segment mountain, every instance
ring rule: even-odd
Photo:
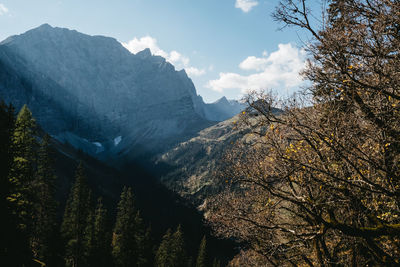
[[[224,97],[213,103],[207,105],[196,92],[194,85],[184,70],[178,71],[162,57],[152,55],[148,48],[134,55],[127,50],[115,39],[102,36],[89,36],[73,30],[51,27],[48,23],[22,34],[10,37],[0,43],[0,97],[13,104],[19,109],[22,105],[27,104],[41,127],[53,137],[60,144],[67,144],[122,170],[136,172],[134,162],[147,163],[158,177],[162,177],[164,182],[186,197],[199,199],[210,190],[214,190],[212,179],[212,170],[216,168],[225,150],[241,134],[234,130],[233,122],[235,118],[218,123],[237,114],[244,108],[243,104]],[[176,187],[177,181],[186,185]],[[155,165],[150,158],[158,160]]]
[[[132,188],[135,198],[135,206],[138,210],[146,225],[151,226],[151,240],[152,246],[157,246],[168,228],[176,229],[178,225],[182,226],[187,240],[185,248],[190,255],[197,255],[198,245],[202,237],[207,235],[207,244],[211,257],[217,257],[224,262],[230,261],[235,252],[234,247],[236,243],[211,236],[211,229],[203,223],[202,214],[185,200],[168,190],[144,170],[136,165],[131,165],[129,171],[118,170],[70,146],[50,138],[49,143],[50,147],[49,154],[51,158],[49,162],[56,175],[55,186],[56,198],[58,202],[55,221],[58,226],[64,214],[64,210],[71,187],[75,176],[78,165],[82,165],[88,182],[89,187],[92,191],[92,199],[102,198],[104,204],[107,208],[107,228],[111,230],[117,211],[117,204],[123,187],[128,186]],[[58,257],[62,257],[64,240],[55,234],[53,243],[56,247]],[[35,139],[40,141],[46,133],[39,126],[35,132]],[[2,159],[12,156],[17,151],[14,147],[6,152],[2,150]],[[15,266],[9,262],[2,257],[3,266]],[[9,119],[2,115],[0,124],[7,127],[5,121]],[[2,141],[7,140],[4,135],[5,131],[2,131]],[[32,203],[38,203],[37,198],[32,198]],[[34,189],[39,190],[35,182]],[[16,169],[21,167],[13,165]],[[35,149],[32,145],[29,149]],[[5,158],[6,153],[10,153]],[[31,159],[36,162],[36,158]],[[31,209],[36,211],[36,207]],[[63,266],[61,262],[58,266]],[[27,266],[37,266],[29,264]],[[10,208],[16,207],[10,205]]]
[[[242,123],[241,115],[239,114],[227,120],[218,123],[202,130],[195,136],[188,140],[180,143],[171,149],[159,155],[156,161],[155,166],[156,174],[167,187],[176,192],[196,205],[200,207],[208,197],[215,195],[221,191],[221,178],[219,175],[219,171],[226,167],[225,157],[237,143],[243,143],[251,140],[251,136],[247,135],[250,131],[249,127]],[[264,107],[270,109],[271,112],[277,115],[283,114],[283,110],[277,108],[269,107],[261,102],[257,102],[258,108]],[[246,113],[252,114],[253,120],[258,120],[260,113],[253,108],[248,107],[244,109]],[[229,103],[225,98],[225,102]],[[225,186],[223,181],[222,186]]]
[[[201,130],[216,124],[216,118],[221,119],[232,115],[222,108],[218,109],[226,115],[215,115],[197,94],[194,86],[184,70],[178,71],[162,57],[152,55],[148,48],[134,55],[128,51],[116,39],[100,36],[90,36],[71,30],[52,27],[46,24],[17,36],[12,36],[0,43],[0,98],[20,109],[26,103],[43,131],[52,135],[51,145],[54,150],[53,158],[57,175],[57,195],[60,205],[58,212],[61,216],[78,162],[83,162],[94,196],[103,196],[105,205],[115,213],[115,206],[123,185],[131,186],[135,194],[137,206],[141,211],[146,224],[151,224],[154,237],[159,240],[168,228],[175,228],[181,223],[189,240],[188,248],[195,256],[200,240],[204,234],[210,236],[210,229],[203,224],[203,215],[185,199],[168,190],[159,181],[140,165],[136,163],[139,159],[145,161],[156,154],[164,152],[197,135]],[[231,241],[210,237],[208,245],[212,256],[217,256],[225,262],[233,255],[235,244]]]
[[[205,104],[205,110],[204,108],[206,118],[213,121],[223,121],[228,119],[238,114],[247,107],[246,106],[246,105],[236,100],[228,100],[225,96],[214,102],[209,104]]]
[[[53,156],[57,178],[57,187],[58,191],[57,198],[63,210],[78,163],[83,162],[90,186],[93,190],[95,196],[102,196],[106,206],[114,216],[116,205],[123,187],[128,186],[132,187],[135,197],[136,204],[140,211],[147,225],[151,225],[153,237],[158,241],[164,235],[168,228],[175,228],[180,224],[184,227],[186,235],[189,241],[187,245],[189,250],[195,255],[197,252],[199,241],[205,233],[209,235],[208,244],[213,251],[211,254],[225,260],[229,259],[234,255],[234,242],[213,237],[209,234],[211,230],[208,226],[203,225],[203,218],[201,214],[183,198],[168,190],[140,166],[132,165],[129,171],[121,171],[111,167],[98,160],[67,145],[61,143],[54,139],[50,141],[53,149]]]
[[[223,158],[225,154],[233,145],[237,141],[242,139],[247,131],[246,129],[238,130],[236,126],[239,119],[239,115],[232,118],[214,125],[201,131],[194,137],[186,141],[181,143],[159,156],[156,162],[156,168],[162,182],[167,185],[170,189],[178,193],[185,198],[190,200],[199,206],[205,198],[218,192],[219,183],[218,178],[215,174],[223,164]]]
[[[236,100],[228,100],[225,96],[212,103],[204,103],[204,102],[201,96],[197,96],[193,101],[196,111],[199,114],[204,118],[208,119],[209,121],[220,122],[231,118],[239,113],[246,108],[246,105]]]
[[[26,102],[41,126],[59,141],[69,143],[73,146],[104,160],[142,158],[165,150],[194,135],[200,130],[212,125],[217,121],[230,116],[224,108],[217,109],[213,103],[211,110],[196,93],[194,85],[184,70],[178,71],[162,57],[152,55],[148,48],[134,55],[128,51],[115,39],[102,36],[90,36],[71,30],[53,27],[46,24],[22,34],[10,37],[0,43],[0,96],[8,102],[14,103],[19,108]],[[213,114],[221,110],[223,114]]]

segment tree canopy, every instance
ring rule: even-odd
[[[244,241],[267,263],[274,266],[287,265],[331,266],[336,265],[379,265],[394,266],[399,264],[400,252],[400,112],[400,37],[399,33],[400,17],[400,6],[397,0],[341,0],[329,1],[319,25],[312,25],[313,19],[306,1],[285,0],[277,8],[273,16],[285,25],[306,29],[313,38],[305,45],[310,58],[302,75],[312,83],[301,95],[279,103],[269,94],[253,92],[247,96],[248,110],[242,117],[243,126],[252,128],[252,134],[225,157],[231,166],[224,170],[223,179],[231,181],[225,193],[215,198],[210,217],[219,233],[226,236],[235,236]],[[284,114],[277,116],[271,112],[271,107],[279,104],[284,110]]]

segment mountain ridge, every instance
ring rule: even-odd
[[[27,103],[46,131],[61,141],[70,143],[90,154],[104,160],[123,157],[131,159],[141,157],[146,154],[154,154],[190,137],[200,130],[216,123],[216,118],[209,118],[213,112],[207,111],[208,106],[196,92],[194,85],[184,70],[176,71],[174,66],[161,57],[152,55],[149,49],[133,54],[123,47],[116,39],[99,35],[91,36],[76,31],[44,24],[23,34],[11,36],[0,43],[0,61],[3,66],[3,74],[1,79],[0,94],[8,102],[16,103],[17,107]],[[113,140],[118,137],[122,138],[116,146]],[[221,117],[231,116],[226,114]]]

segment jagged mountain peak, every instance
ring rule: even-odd
[[[181,76],[184,77],[188,77],[185,69],[180,69],[182,70],[178,71]]]
[[[223,121],[234,116],[239,113],[244,109],[246,108],[246,105],[236,100],[229,100],[224,96],[214,102],[206,104],[207,108],[205,110],[206,117],[214,121]]]
[[[173,65],[165,61],[163,57],[151,55],[150,49],[146,49],[136,55],[131,53],[113,38],[101,36],[91,36],[69,29],[53,27],[47,23],[22,34],[10,37],[0,45],[0,64],[5,65],[0,70],[0,97],[5,98],[7,102],[17,103],[17,106],[27,103],[43,128],[59,140],[67,142],[91,154],[115,155],[129,157],[133,154],[154,153],[193,134],[199,130],[211,124],[196,111],[193,101],[197,96],[193,83],[184,72],[177,72]],[[121,140],[116,146],[114,140],[119,136]],[[12,76],[22,77],[20,81],[13,80]]]
[[[149,48],[145,48],[145,49],[137,53],[136,52],[136,56],[143,58],[151,57],[152,55],[151,50]]]
[[[74,29],[69,29],[69,28],[53,26],[47,23],[45,23],[35,28],[29,30],[24,33],[15,36],[25,36],[31,34],[38,34],[39,32],[47,34],[53,34],[57,33],[62,34],[60,33],[84,37],[85,36],[96,37],[105,38],[109,39],[116,40],[115,38],[103,36],[104,35],[90,35],[82,33]]]
[[[45,23],[36,28],[37,29],[45,30],[52,29],[54,28],[50,25],[51,24]]]
[[[122,45],[114,38],[100,35],[89,35],[73,30],[66,28],[58,27],[54,27],[46,23],[27,31],[21,34],[12,36],[6,39],[8,43],[13,43],[16,45],[20,46],[24,43],[33,42],[30,44],[34,49],[40,48],[38,44],[45,45],[50,43],[53,44],[61,44],[63,49],[72,43],[81,43],[85,42],[85,45],[92,45],[92,49],[96,49],[95,44],[109,47],[110,48],[113,46],[119,49],[123,49]],[[41,47],[43,50],[49,47]]]
[[[228,99],[224,96],[214,102],[216,104],[229,104],[229,103]]]
[[[48,24],[44,24],[38,27],[19,35],[12,36],[2,43],[6,45],[35,65],[30,67],[37,69],[41,73],[47,73],[64,87],[78,88],[82,86],[91,87],[97,92],[105,90],[109,91],[110,86],[106,86],[112,77],[122,76],[120,80],[113,79],[113,84],[121,84],[121,88],[128,87],[132,88],[126,79],[128,72],[134,72],[142,77],[144,72],[157,70],[157,75],[170,76],[181,84],[154,96],[163,99],[168,99],[165,93],[175,91],[183,96],[190,94],[196,113],[209,120],[216,121],[224,120],[236,114],[237,110],[234,106],[231,112],[213,108],[209,109],[210,105],[203,102],[202,98],[197,95],[194,85],[184,69],[177,71],[173,65],[160,56],[152,54],[149,47],[135,54],[130,53],[120,42],[113,38],[97,35],[93,36],[65,28],[55,27]],[[223,97],[216,105],[223,105],[230,109],[227,98]],[[116,88],[116,93],[122,93],[128,89]],[[169,81],[161,85],[171,87],[174,83]]]
[[[152,55],[150,50],[146,49],[136,54],[132,54],[116,39],[103,36],[93,36],[64,28],[53,27],[47,23],[19,35],[12,36],[0,44],[0,63],[5,66],[0,72],[0,97],[18,105],[27,103],[40,122],[45,130],[62,141],[66,141],[91,154],[99,154],[126,155],[149,151],[159,151],[194,134],[199,130],[213,124],[205,111],[208,107],[197,94],[193,83],[184,70],[178,71],[161,56]],[[8,70],[21,77],[21,81],[12,80]],[[213,116],[219,120],[227,118],[226,111],[222,116]],[[114,145],[114,139],[121,136],[120,144]]]

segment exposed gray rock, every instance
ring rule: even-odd
[[[230,117],[239,111],[236,105],[225,99],[212,104],[205,104],[184,70],[178,71],[162,57],[152,55],[150,50],[146,49],[136,54],[132,54],[115,39],[102,36],[91,36],[63,28],[56,28],[46,24],[22,34],[10,37],[0,43],[0,96],[20,108],[26,102],[43,128],[61,141],[70,143],[88,153],[103,159],[117,157],[135,158],[146,153],[154,154],[170,147],[174,144],[188,138],[200,130],[213,124],[211,121],[219,121]],[[124,137],[118,145],[114,145],[114,138],[120,136]]]
[[[182,196],[190,200],[198,205],[202,204],[206,197],[213,195],[219,191],[219,183],[216,173],[223,164],[223,160],[226,152],[230,150],[235,142],[242,139],[247,131],[247,129],[241,130],[236,129],[237,122],[239,119],[239,114],[237,116],[202,130],[195,136],[189,140],[181,143],[159,156],[156,162],[157,169],[161,172],[161,180],[171,189],[177,192]]]
[[[137,145],[151,152],[162,150],[162,146],[167,146],[173,141],[181,139],[211,124],[195,111],[192,99],[197,97],[193,84],[184,71],[178,73],[173,66],[160,56],[152,56],[148,49],[135,55],[130,53],[116,39],[100,36],[90,36],[66,29],[52,27],[46,24],[17,36],[13,36],[0,43],[0,60],[3,66],[1,80],[0,93],[3,98],[19,107],[24,104],[28,104],[44,129],[61,140],[72,144],[91,154],[99,154],[116,150],[115,146],[110,146],[116,136],[124,136],[124,140],[115,152],[132,153]],[[99,144],[103,147],[104,151],[99,151]],[[126,146],[122,149],[123,142]]]

